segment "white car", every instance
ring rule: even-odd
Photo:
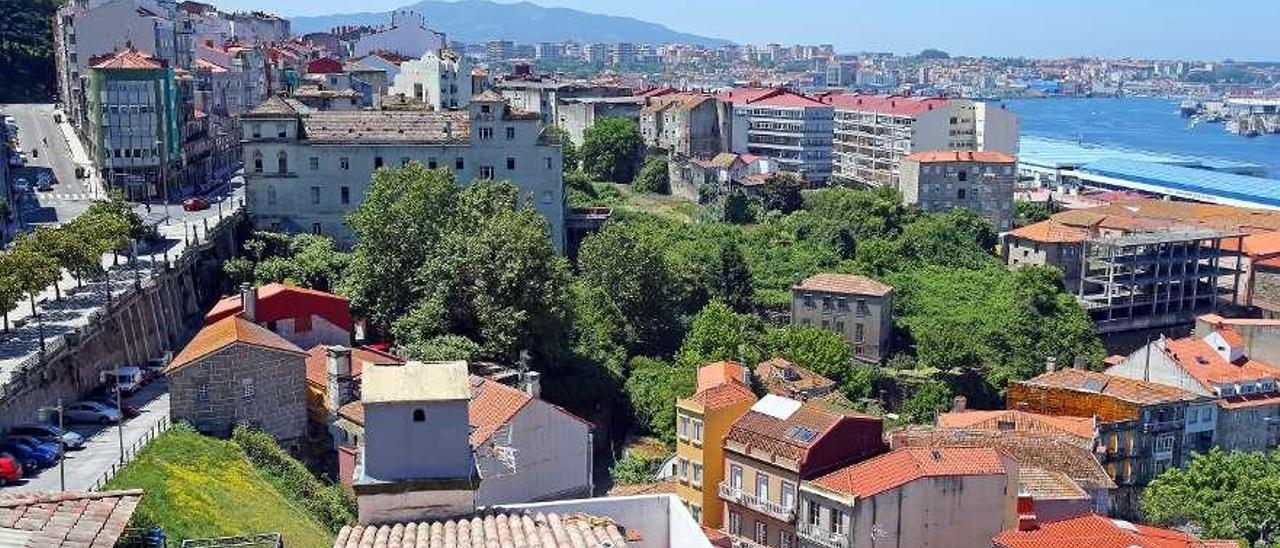
[[[96,402],[88,401],[83,401],[66,406],[64,410],[66,420],[70,422],[109,424],[121,421],[121,414],[119,410]]]

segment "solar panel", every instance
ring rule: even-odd
[[[808,428],[797,426],[790,426],[786,433],[786,436],[793,439],[803,442],[808,442],[813,440],[816,436],[816,432]]]
[[[1095,392],[1099,392],[1104,388],[1104,384],[1101,380],[1095,379],[1089,379],[1084,381],[1083,385],[1083,389],[1087,391]]]

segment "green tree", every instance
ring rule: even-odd
[[[580,152],[584,171],[596,180],[630,184],[636,176],[636,171],[640,161],[644,145],[636,121],[624,118],[608,117],[596,121],[593,126],[586,131]]]
[[[743,194],[739,192],[733,192],[726,196],[724,202],[724,221],[733,224],[747,224],[753,222],[749,204],[749,199]]]
[[[31,233],[17,235],[6,255],[13,261],[11,265],[14,285],[29,299],[33,316],[36,312],[36,296],[43,290],[58,280],[61,275],[61,269],[56,259],[47,255],[38,247],[39,243]]]
[[[36,248],[56,261],[61,269],[69,271],[78,281],[86,277],[92,276],[102,271],[102,254],[98,249],[94,242],[76,230],[70,224],[65,227],[56,229],[40,227],[31,233]],[[59,286],[55,283],[55,298],[61,299]]]
[[[722,302],[712,301],[694,317],[679,350],[677,362],[687,367],[694,368],[709,362],[728,360],[749,364],[756,363],[761,360],[761,340],[763,336],[763,328],[758,320],[750,316],[737,314]]]
[[[1214,447],[1206,454],[1195,454],[1184,468],[1170,468],[1150,483],[1142,493],[1141,506],[1145,518],[1159,524],[1178,527],[1191,525],[1199,529],[1202,537],[1245,540],[1247,546],[1274,546],[1280,539],[1277,529],[1280,525],[1280,465],[1280,453],[1242,452],[1224,453],[1220,447]]]
[[[581,162],[579,149],[572,139],[568,131],[558,126],[547,126],[546,130],[549,134],[554,135],[561,147],[562,153],[562,170],[565,175],[578,171]]]
[[[945,411],[951,407],[953,394],[951,389],[946,384],[935,381],[928,381],[917,387],[914,393],[903,402],[899,410],[900,418],[905,422],[916,424],[931,423],[938,412]]]
[[[632,186],[637,192],[663,194],[670,194],[670,182],[668,161],[662,156],[650,156],[645,159],[641,169]]]
[[[303,287],[324,291],[331,291],[341,279],[350,259],[348,254],[338,251],[332,239],[324,236],[305,234],[298,234],[289,238],[286,249],[281,255],[263,259],[255,267],[254,272],[257,283],[286,282]]]
[[[641,357],[632,358],[629,368],[631,372],[625,383],[625,390],[638,423],[646,426],[648,431],[669,444],[674,442],[675,432],[675,400],[692,395],[695,389],[696,381],[696,368],[673,363]]]
[[[24,295],[24,290],[21,285],[20,271],[23,267],[20,258],[10,253],[0,253],[0,308],[3,312],[4,328],[5,333],[10,331],[9,315],[21,301]]]
[[[1018,226],[1023,226],[1040,222],[1050,218],[1051,212],[1048,206],[1044,203],[1018,200],[1014,202],[1015,210],[1015,224]]]
[[[773,329],[768,332],[766,343],[770,354],[782,356],[802,367],[809,369],[838,382],[845,380],[849,373],[852,361],[852,353],[847,342],[839,334],[810,326],[793,325],[778,329]]]
[[[441,335],[425,341],[416,341],[407,348],[407,354],[410,359],[424,361],[443,361],[472,360],[482,355],[482,350],[479,344],[466,337],[455,335]]]
[[[728,305],[737,312],[746,312],[750,310],[753,297],[753,291],[751,274],[741,251],[736,243],[726,241],[721,243],[719,259],[719,268],[715,282],[715,297]]]
[[[238,286],[244,283],[255,283],[254,270],[255,266],[253,261],[247,258],[241,257],[234,257],[224,262],[222,266],[222,272],[231,286]]]
[[[622,322],[618,327],[630,353],[642,355],[666,355],[678,344],[680,327],[680,304],[672,274],[662,254],[656,247],[641,239],[632,225],[611,222],[600,232],[584,239],[579,254],[579,280],[601,291],[585,296],[602,300],[595,306],[616,309]]]
[[[52,21],[61,0],[9,0],[0,3],[0,35],[0,65],[6,69],[6,77],[0,83],[0,103],[51,103],[56,89],[54,63],[54,47],[52,33]]]
[[[653,482],[656,474],[661,463],[661,459],[648,458],[632,454],[628,454],[616,462],[610,470],[610,474],[614,485],[633,485]]]
[[[799,209],[803,204],[803,198],[801,192],[804,183],[799,177],[793,174],[784,172],[776,172],[769,175],[760,189],[759,196],[762,205],[765,209],[784,213],[790,213]]]
[[[922,50],[918,55],[918,58],[923,59],[948,59],[951,57],[949,53],[941,50],[930,48]]]

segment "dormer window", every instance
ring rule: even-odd
[[[491,106],[486,104],[482,104],[484,105],[481,105],[481,113],[485,114],[489,114],[491,111]]]
[[[412,420],[416,423],[425,421],[425,411],[422,409],[414,409],[412,416]]]

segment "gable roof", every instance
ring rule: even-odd
[[[1073,243],[1082,242],[1090,239],[1090,230],[1066,224],[1052,218],[1047,220],[1020,227],[1010,232],[1015,237],[1042,243]]]
[[[306,366],[306,377],[308,382],[321,386],[326,385],[328,372],[326,345],[316,345],[307,351]],[[395,356],[366,347],[355,347],[350,349],[351,357],[351,377],[359,378],[365,363],[380,363],[397,362],[401,363],[405,361]]]
[[[165,61],[133,49],[128,49],[91,61],[93,69],[102,70],[151,70],[162,69],[167,66]]]
[[[759,448],[775,455],[800,462],[806,458],[810,448],[820,442],[828,432],[845,420],[880,420],[874,417],[845,413],[810,402],[803,402],[785,420],[757,410],[759,403],[734,422],[725,436],[725,440],[735,442],[751,448]],[[777,396],[765,396],[767,400]]]
[[[255,322],[263,323],[301,317],[318,316],[338,327],[348,331],[352,329],[349,299],[330,293],[276,282],[257,287],[257,303],[255,309]],[[222,298],[206,315],[206,326],[232,315],[240,314],[243,310],[241,294],[236,294]]]
[[[993,545],[998,548],[1206,548],[1210,546],[1221,546],[1220,541],[1201,541],[1182,532],[1137,524],[1092,514],[1055,522],[1039,524],[1038,528],[1030,531],[1022,531],[1015,529],[1001,531],[993,540]]]
[[[16,493],[0,495],[0,545],[50,548],[91,546],[114,546],[123,534],[143,494],[141,489],[119,491],[44,493]]]
[[[300,348],[277,334],[238,315],[234,315],[205,326],[195,336],[165,368],[166,373],[174,372],[198,360],[233,344],[243,344],[297,354],[301,356],[307,355]]]
[[[563,516],[555,513],[512,511],[472,517],[468,519],[428,522],[344,526],[338,533],[333,548],[359,548],[376,545],[385,548],[412,548],[416,546],[482,546],[498,548],[537,546],[544,548],[574,548],[588,546],[611,546],[619,548],[627,546],[626,538],[620,526],[610,518],[576,514]]]
[[[794,289],[882,296],[891,292],[893,287],[865,276],[849,274],[823,273],[818,273],[802,281],[793,287]]]
[[[1087,490],[1109,490],[1117,487],[1113,479],[1096,459],[1092,451],[1092,440],[1085,440],[1072,436],[1037,433],[1021,431],[1006,431],[957,428],[913,427],[894,432],[891,437],[893,447],[913,446],[922,447],[988,447],[997,448],[1012,456],[1023,467],[1033,467],[1052,472],[1060,472]]]
[[[938,97],[907,97],[892,95],[837,94],[824,97],[824,101],[832,105],[838,110],[907,116],[915,116],[925,112],[946,107],[950,99]]]
[[[1280,369],[1272,365],[1244,356],[1234,362],[1229,362],[1203,339],[1195,337],[1186,337],[1181,339],[1165,340],[1163,352],[1187,373],[1203,386],[1210,388],[1217,384],[1253,381],[1264,379],[1280,379]],[[1223,335],[1229,344],[1236,346],[1244,346],[1244,342],[1237,333],[1228,328],[1221,328],[1215,331]]]
[[[908,447],[899,449],[841,469],[813,480],[814,484],[835,492],[861,498],[868,498],[922,478],[948,476],[1003,475],[1008,473],[999,451],[986,447],[940,447],[934,448]]]
[[[1067,368],[1045,373],[1020,383],[1032,386],[1055,388],[1106,395],[1127,402],[1141,405],[1193,401],[1200,397],[1195,394],[1179,388],[1080,369]]]
[[[969,428],[1004,431],[1011,430],[1055,434],[1055,433],[1071,435],[1090,441],[1094,435],[1094,425],[1092,417],[1055,416],[1016,410],[970,410],[958,412],[947,412],[939,414],[937,422],[938,427],[961,428]]]
[[[704,410],[712,410],[730,406],[737,403],[750,402],[755,402],[757,398],[750,388],[738,382],[731,381],[700,390],[684,401],[695,402],[701,405]]]
[[[476,446],[488,440],[498,428],[506,424],[534,398],[524,391],[474,375],[470,377],[471,399],[468,408],[469,423],[473,428],[470,438],[471,445]]]
[[[1068,500],[1089,499],[1090,495],[1085,491],[1074,481],[1062,472],[1045,470],[1045,469],[1027,466],[1020,466],[1018,471],[1019,475],[1019,492],[1028,495],[1037,500]]]
[[[730,382],[736,382],[741,383],[745,381],[745,368],[741,364],[730,361],[717,361],[699,367],[697,371],[697,381],[696,385],[698,390],[709,388],[713,386]]]

